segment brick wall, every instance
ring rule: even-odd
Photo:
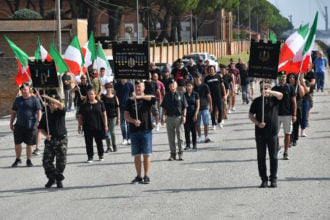
[[[11,108],[14,100],[18,91],[18,88],[14,81],[17,71],[17,63],[15,58],[0,58],[0,117],[8,115],[11,113]]]

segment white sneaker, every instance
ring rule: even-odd
[[[127,145],[128,143],[129,142],[125,139],[124,141],[123,139],[122,145]]]
[[[127,144],[130,145],[131,145],[131,141],[132,140],[128,139]]]
[[[231,110],[229,108],[228,113],[229,114],[231,114]]]
[[[236,108],[234,106],[231,110],[235,112],[236,110]]]
[[[215,130],[216,130],[216,125],[213,125],[212,129]]]
[[[156,131],[159,131],[160,129],[160,125],[158,123],[156,126]]]
[[[222,129],[223,127],[222,121],[220,124],[219,122],[219,128]]]
[[[202,136],[198,136],[200,137],[197,137],[197,143],[202,143],[203,141],[203,140]]]

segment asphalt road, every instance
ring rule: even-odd
[[[151,167],[151,184],[147,185],[141,184],[133,185],[129,182],[136,176],[129,146],[118,146],[118,152],[106,154],[103,162],[96,161],[91,164],[84,163],[87,159],[83,137],[77,133],[77,124],[71,112],[67,116],[67,124],[69,135],[68,163],[65,172],[64,188],[59,190],[57,188],[45,189],[44,185],[47,181],[42,167],[41,156],[33,157],[34,168],[25,168],[25,153],[23,152],[23,165],[17,168],[10,168],[15,159],[13,137],[9,129],[8,117],[0,120],[0,219],[330,219],[330,164],[329,160],[330,156],[330,110],[330,90],[316,94],[309,127],[306,131],[308,137],[300,138],[297,146],[289,148],[290,161],[280,160],[278,174],[278,188],[259,189],[260,180],[258,176],[253,124],[248,119],[249,105],[241,105],[241,97],[238,97],[237,111],[231,114],[222,130],[210,131],[211,142],[206,144],[198,144],[198,152],[190,151],[184,153],[184,161],[168,162],[169,150],[165,128],[153,133],[153,151]],[[119,127],[116,131],[118,143],[121,141]],[[283,143],[282,129],[279,142]]]

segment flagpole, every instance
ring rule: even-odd
[[[138,120],[138,112],[137,105],[136,92],[135,79],[133,80],[134,86],[134,90],[135,100],[135,104],[136,116],[136,120]]]
[[[262,123],[264,123],[264,103],[265,97],[262,93]],[[262,90],[264,94],[265,84],[265,79],[263,79],[263,89]]]
[[[45,103],[45,112],[46,120],[47,134],[49,137],[49,130],[48,115],[47,110],[47,106]],[[45,89],[43,89],[44,96],[46,94],[45,91]],[[45,102],[46,104],[46,101]]]

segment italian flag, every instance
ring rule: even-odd
[[[100,70],[102,67],[105,68],[105,75],[108,76],[112,76],[112,71],[109,63],[108,60],[107,60],[103,50],[102,46],[99,41],[98,44],[96,52],[96,59],[94,63],[93,68],[98,70],[98,74],[100,71]]]
[[[35,60],[37,60],[41,59],[43,61],[47,60],[45,61],[51,62],[52,59],[50,55],[45,48],[41,45],[39,39],[39,35],[37,39],[37,44],[38,44],[37,48],[35,52]]]
[[[288,38],[285,42],[281,49],[280,55],[279,58],[279,67],[278,65],[279,71],[283,70],[281,68],[286,64],[288,63],[290,59],[292,59],[303,45],[304,45],[306,37],[308,33],[308,24],[307,24],[297,29],[299,30],[295,32],[291,35]]]
[[[18,47],[17,47],[15,43],[10,40],[5,36],[4,36],[6,40],[16,57],[18,65],[18,70],[17,74],[15,78],[15,82],[18,86],[26,82],[31,80],[31,75],[29,69],[28,63],[29,57],[25,52]]]
[[[57,69],[57,71],[61,74],[67,71],[68,69],[69,71],[69,68],[65,62],[62,57],[56,49],[54,45],[55,44],[51,44],[50,46],[50,50],[49,51],[50,55],[53,59],[56,65]]]
[[[76,35],[66,50],[64,54],[64,60],[67,65],[72,73],[75,75],[79,75],[80,73],[80,67],[83,65],[84,61],[83,55],[81,51],[81,48],[77,37]]]
[[[290,60],[287,64],[282,67],[288,73],[292,72],[299,73],[304,73],[308,71],[309,64],[311,63],[311,51],[313,47],[315,39],[317,26],[318,16],[318,12],[317,12],[314,19],[312,26],[304,43],[299,49],[295,55],[292,60]]]
[[[84,66],[87,70],[88,66],[92,65],[93,61],[96,59],[95,50],[95,42],[93,34],[93,31],[90,35],[89,39],[82,48],[81,48],[84,59]]]

